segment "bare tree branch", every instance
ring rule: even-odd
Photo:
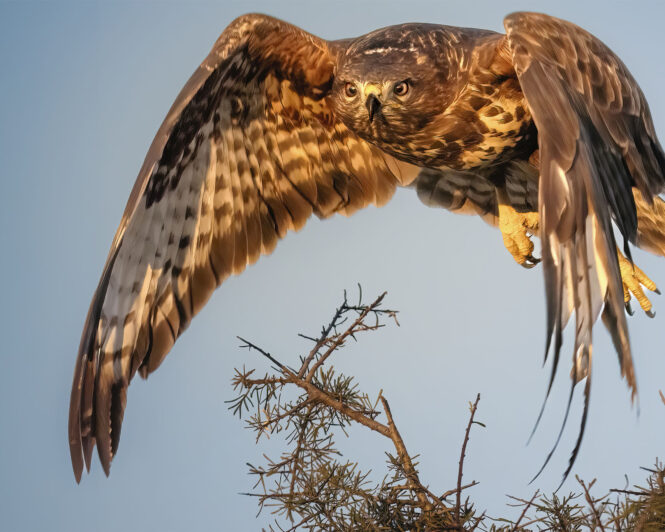
[[[471,412],[468,424],[466,429],[460,457],[458,464],[458,471],[457,486],[455,510],[458,520],[461,519],[461,496],[462,488],[463,468],[467,445],[469,440],[471,427],[474,421],[475,415],[480,398],[480,394],[478,392],[475,402],[471,405],[470,410]]]
[[[350,305],[345,291],[343,301],[318,336],[298,335],[314,344],[306,356],[298,356],[299,366],[295,369],[266,350],[240,337],[241,347],[257,352],[270,362],[274,372],[254,379],[255,369],[236,369],[232,384],[239,396],[228,402],[234,414],[245,418],[248,427],[256,433],[257,442],[262,437],[283,436],[287,449],[274,459],[264,454],[265,465],[248,465],[250,474],[255,475],[254,489],[261,492],[247,494],[257,499],[259,512],[269,508],[276,520],[267,528],[282,531],[311,530],[335,531],[394,530],[519,531],[537,525],[538,530],[665,530],[665,473],[662,464],[646,470],[650,475],[647,488],[611,490],[617,501],[608,497],[594,498],[590,493],[595,481],[588,484],[577,478],[584,493],[547,497],[537,490],[529,500],[511,497],[522,510],[516,521],[488,517],[484,512],[477,514],[467,495],[464,501],[461,492],[476,485],[476,481],[463,485],[463,472],[472,424],[484,425],[475,419],[481,394],[472,403],[458,462],[456,487],[438,496],[421,482],[414,458],[409,454],[388,402],[381,392],[374,400],[361,391],[353,378],[337,372],[331,364],[332,356],[347,345],[349,338],[358,339],[360,333],[380,330],[387,318],[396,321],[396,311],[381,308],[386,294],[382,294],[367,306],[363,304],[360,288],[358,303]],[[352,461],[343,461],[335,443],[336,433],[347,435],[347,427],[355,423],[390,439],[397,456],[387,453],[388,472],[380,483],[375,482]],[[387,424],[377,421],[382,409],[386,416]],[[445,500],[455,495],[454,506]]]

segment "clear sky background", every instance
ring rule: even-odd
[[[393,2],[0,2],[0,152],[2,187],[0,274],[4,282],[0,319],[3,343],[0,371],[0,529],[10,531],[256,530],[270,521],[268,513],[255,518],[257,501],[238,494],[252,489],[245,462],[258,463],[267,447],[254,446],[254,436],[226,410],[233,368],[244,364],[266,370],[263,360],[238,348],[237,335],[246,336],[292,364],[308,346],[295,333],[316,333],[329,318],[344,289],[361,282],[368,297],[388,289],[387,305],[400,310],[401,327],[388,327],[335,357],[337,368],[356,375],[362,387],[372,395],[383,389],[410,452],[419,454],[423,479],[438,493],[454,486],[459,450],[468,415],[467,402],[482,393],[478,419],[488,427],[473,429],[464,478],[481,482],[468,495],[491,515],[520,513],[506,508],[506,493],[528,498],[536,487],[549,491],[557,487],[578,430],[582,390],[577,392],[569,426],[550,466],[533,486],[526,486],[551,447],[562,419],[569,383],[570,337],[564,347],[563,364],[542,424],[530,446],[525,444],[541,403],[550,368],[541,369],[545,330],[542,269],[522,270],[505,250],[499,233],[478,220],[422,206],[412,190],[401,190],[385,209],[371,208],[349,219],[315,220],[237,278],[227,280],[181,338],[161,368],[146,383],[137,379],[130,388],[121,444],[108,479],[96,459],[91,472],[76,486],[70,465],[66,429],[70,385],[82,324],[125,202],[149,144],[176,94],[227,24],[238,14],[253,11],[271,13],[328,39],[356,36],[378,27],[412,20],[502,30],[502,16],[519,9],[539,10],[574,21],[603,39],[628,65],[649,99],[658,133],[665,142],[664,2],[407,1]],[[665,385],[665,299],[653,296],[658,315],[653,321],[639,313],[629,321],[640,389],[640,415],[632,408],[605,330],[596,327],[593,394],[587,434],[573,473],[589,480],[598,476],[598,491],[645,478],[638,466],[651,466],[656,456],[665,456],[665,408],[657,394]],[[388,442],[360,429],[340,444],[347,456],[381,473]],[[637,261],[665,290],[665,261],[638,252]]]

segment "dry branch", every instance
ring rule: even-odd
[[[230,409],[240,417],[245,417],[248,427],[255,431],[257,440],[273,434],[283,434],[287,448],[276,460],[264,455],[265,465],[249,465],[250,473],[257,478],[254,488],[261,491],[246,494],[258,498],[259,512],[269,507],[276,519],[270,530],[456,530],[519,531],[535,525],[538,530],[665,530],[665,483],[662,463],[647,471],[651,474],[647,488],[611,490],[617,501],[609,501],[609,494],[596,499],[591,493],[594,482],[588,484],[577,478],[584,493],[546,497],[537,490],[529,500],[512,497],[523,508],[516,521],[489,518],[484,512],[478,516],[468,498],[462,502],[462,491],[476,485],[476,481],[463,485],[463,471],[472,424],[485,425],[475,420],[480,393],[472,404],[457,466],[457,485],[438,497],[422,483],[413,458],[408,451],[382,390],[374,401],[360,391],[353,378],[339,373],[330,365],[334,354],[346,346],[349,338],[358,339],[361,334],[383,328],[385,319],[396,320],[396,311],[381,308],[385,292],[368,305],[363,305],[361,291],[358,304],[349,304],[345,292],[343,301],[318,336],[298,335],[313,344],[294,369],[264,349],[241,337],[242,347],[260,354],[269,361],[275,373],[254,379],[254,369],[236,369],[232,384],[239,395],[230,402]],[[353,423],[362,425],[390,440],[397,455],[388,454],[388,473],[381,482],[372,482],[368,473],[361,471],[357,463],[342,460],[334,439],[338,428],[346,434],[345,427]],[[446,499],[454,494],[455,504],[449,507]],[[382,413],[386,418],[385,424],[378,420]],[[279,523],[286,520],[286,528]]]

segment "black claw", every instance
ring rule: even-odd
[[[529,255],[525,258],[525,262],[521,264],[524,268],[528,269],[532,268],[542,261],[541,260],[540,258],[533,257],[533,255]]]
[[[625,308],[627,313],[631,316],[635,315],[634,314],[634,312],[630,304],[630,301],[629,301],[625,303]]]
[[[646,315],[650,317],[650,318],[654,318],[656,314],[656,312],[652,310],[648,310],[650,311],[645,311]]]
[[[655,293],[659,295],[661,295],[661,291],[656,287],[653,291]]]

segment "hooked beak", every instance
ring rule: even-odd
[[[369,118],[369,122],[372,123],[374,117],[377,112],[381,107],[381,102],[375,94],[371,92],[366,100],[366,107],[368,111]]]

